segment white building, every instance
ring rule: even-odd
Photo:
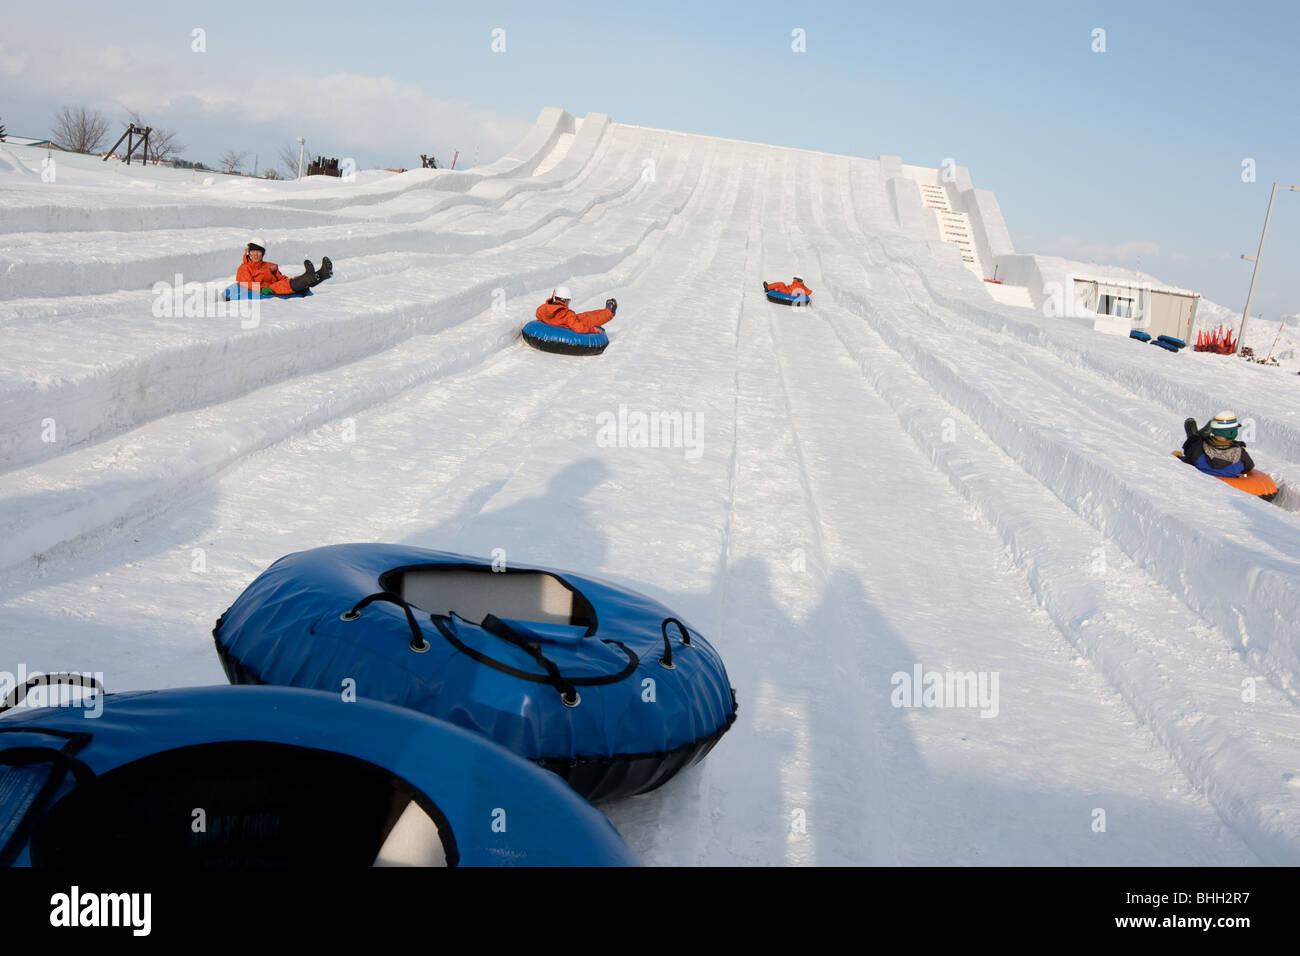
[[[1189,290],[1156,287],[1129,279],[1103,278],[1073,275],[1073,298],[1077,308],[1095,313],[1099,316],[1130,320],[1128,328],[1145,332],[1153,338],[1165,335],[1190,344],[1200,295]],[[1124,328],[1117,321],[1114,326]]]

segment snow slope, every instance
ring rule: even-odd
[[[1300,864],[1300,636],[1300,506],[1289,483],[1282,508],[1247,497],[1174,461],[1184,418],[1232,406],[1255,427],[1252,455],[1284,483],[1300,481],[1296,376],[1227,358],[1163,352],[993,300],[957,254],[899,211],[882,162],[627,126],[550,109],[510,157],[475,170],[360,174],[354,182],[213,183],[64,162],[54,183],[16,172],[0,180],[0,669],[101,671],[110,690],[225,682],[209,637],[212,624],[254,576],[283,553],[350,540],[394,541],[579,570],[646,591],[679,611],[723,653],[740,703],[739,721],[707,759],[655,793],[602,806],[646,862],[668,864]],[[308,300],[262,303],[258,316],[168,314],[155,282],[225,284],[253,233],[290,273],[300,257],[332,256],[336,276]],[[582,309],[618,297],[609,350],[597,360],[544,355],[521,344],[517,330],[558,282],[570,284]],[[978,675],[994,693],[978,706],[911,706],[899,691],[919,672]],[[698,425],[699,444],[603,440],[600,415],[675,414]],[[811,310],[768,304],[760,282],[797,273],[815,289]]]

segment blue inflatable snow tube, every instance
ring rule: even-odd
[[[597,355],[602,353],[609,344],[609,339],[603,331],[597,333],[585,334],[534,319],[522,328],[522,336],[529,345],[540,350],[559,354],[582,355]]]
[[[1163,343],[1168,346],[1172,346],[1176,349],[1180,349],[1185,348],[1187,344],[1185,341],[1175,337],[1166,335],[1161,335],[1157,337],[1159,342]]]
[[[419,711],[474,731],[564,777],[575,790],[594,801],[649,791],[705,756],[736,718],[736,700],[720,657],[707,641],[658,602],[617,586],[572,573],[516,565],[497,572],[488,561],[461,555],[388,544],[347,544],[283,556],[249,586],[213,628],[217,650],[231,682],[289,684],[335,692],[351,678],[358,694]]]
[[[809,305],[811,301],[810,296],[803,294],[790,294],[784,293],[774,290],[766,290],[765,294],[768,300],[777,304],[790,305]]]
[[[309,289],[294,293],[264,296],[236,283],[227,287],[223,293],[224,300],[228,301],[244,299],[276,299],[299,298],[310,296],[313,292]]]
[[[1130,338],[1138,340],[1142,342],[1150,342],[1151,337],[1148,333],[1135,329],[1130,331]]]
[[[635,865],[638,861],[609,821],[558,779],[475,734],[411,711],[361,699],[349,702],[341,694],[288,688],[225,686],[103,695],[97,719],[80,706],[19,707],[0,717],[0,865],[68,867],[132,864],[167,870],[198,867],[323,867],[389,865]],[[196,808],[202,808],[203,828],[196,827]]]

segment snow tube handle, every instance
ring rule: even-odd
[[[671,646],[668,634],[668,627],[669,623],[676,624],[682,636],[682,643],[687,646],[691,646],[690,632],[681,621],[673,617],[663,619],[661,626],[664,644],[664,655],[660,660],[660,664],[666,669],[674,669]]]
[[[31,677],[20,686],[15,687],[0,706],[0,713],[15,707],[24,700],[28,692],[32,687],[39,686],[65,684],[72,684],[74,677],[78,686],[85,686],[86,682],[94,687],[96,693],[101,694],[105,693],[102,683],[92,676],[85,676],[73,673],[54,673]]]
[[[522,649],[547,671],[553,685],[561,695],[562,702],[567,706],[574,707],[581,701],[574,685],[560,673],[558,666],[543,654],[536,644],[527,640],[523,634],[489,612],[479,625],[483,630]]]
[[[399,596],[390,592],[382,591],[370,595],[357,602],[350,611],[344,613],[340,618],[345,621],[353,621],[359,618],[359,612],[375,601],[382,601],[399,606],[404,612],[412,634],[412,639],[409,643],[410,650],[420,653],[427,651],[430,647],[423,634],[408,603]]]

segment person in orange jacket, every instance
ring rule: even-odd
[[[552,296],[536,310],[536,319],[551,325],[568,328],[576,332],[587,334],[602,331],[601,326],[613,318],[618,305],[614,298],[607,299],[605,308],[581,313],[576,313],[568,307],[572,297],[567,286],[561,285],[553,290]]]
[[[283,276],[276,263],[264,261],[265,243],[261,238],[253,237],[246,246],[241,266],[237,270],[236,283],[251,290],[265,294],[286,295],[300,292],[313,287],[332,276],[332,263],[328,257],[323,258],[320,271],[315,269],[309,259],[304,261],[305,273],[292,278]]]
[[[791,283],[787,284],[783,282],[770,283],[764,282],[764,291],[775,291],[790,295],[801,295],[811,296],[811,291],[804,283],[801,277],[794,276]]]

